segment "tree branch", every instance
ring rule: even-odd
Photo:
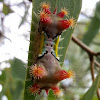
[[[100,64],[96,61],[94,60],[94,56],[98,57],[100,54],[100,52],[97,52],[97,53],[93,51],[87,46],[82,42],[79,40],[74,36],[72,36],[72,40],[78,45],[85,51],[86,51],[89,56],[90,61],[91,73],[92,79],[94,83],[95,78],[94,73],[94,62],[99,68],[100,66]],[[99,100],[100,100],[99,88],[98,90],[97,88],[97,95]]]
[[[94,82],[95,77],[94,76],[94,57],[92,56],[88,57],[90,58],[90,63],[91,71],[92,79]]]

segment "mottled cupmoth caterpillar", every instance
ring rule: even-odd
[[[56,14],[57,8],[55,9],[53,13],[51,13],[50,9],[50,5],[46,3],[43,3],[41,4],[42,10],[40,13],[39,25],[38,28],[35,40],[38,42],[36,42],[34,50],[36,51],[36,53],[33,58],[34,60],[33,65],[31,65],[29,69],[29,73],[33,83],[32,86],[29,87],[28,90],[31,94],[40,94],[43,89],[45,90],[48,95],[49,89],[52,89],[55,95],[58,95],[60,92],[59,87],[57,85],[60,81],[74,76],[74,74],[71,70],[69,71],[68,72],[62,69],[59,63],[58,51],[58,47],[60,36],[62,33],[62,31],[70,27],[74,27],[75,26],[75,22],[74,18],[67,19],[65,20],[63,19],[66,14],[66,16],[68,15],[68,11],[66,9],[62,9],[60,13]],[[35,48],[39,48],[37,49],[35,49]]]

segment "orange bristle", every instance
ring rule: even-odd
[[[41,7],[42,7],[44,12],[48,14],[51,14],[50,8],[50,4],[43,2],[42,4],[41,2]]]
[[[74,78],[75,76],[75,74],[71,69],[68,73],[68,78]]]
[[[52,20],[48,14],[43,11],[40,13],[40,22],[45,24],[49,24],[53,21]]]
[[[33,86],[28,87],[29,94],[30,92],[33,96],[34,95],[38,93],[39,93],[40,89],[41,88],[37,87],[38,86],[34,84]]]
[[[62,90],[55,90],[54,93],[55,96],[59,96]]]
[[[68,10],[64,8],[65,9],[61,9],[61,10],[66,16],[70,13],[69,12]]]
[[[69,19],[69,23],[70,27],[74,28],[76,25],[76,21],[73,17]]]
[[[41,2],[41,7],[44,9],[50,9],[50,4],[43,2],[42,4]]]
[[[58,25],[59,29],[64,30],[70,27],[74,28],[76,26],[76,22],[74,18],[70,18],[68,21],[68,19],[64,20],[60,20],[58,21]]]
[[[59,19],[58,24],[59,29],[64,30],[70,27],[70,25],[69,20],[60,20]]]
[[[46,70],[42,67],[38,66],[36,66],[32,69],[32,73],[34,77],[34,78],[38,79],[44,77],[46,74]]]
[[[54,87],[50,88],[53,90],[55,96],[59,96],[59,95],[62,90],[59,90],[59,87]]]
[[[68,78],[69,78],[69,76],[68,72],[67,72],[64,70],[59,70],[61,71],[57,71],[55,75],[55,78],[60,81],[65,79]]]
[[[68,11],[66,9],[62,9],[60,13],[57,14],[58,16],[62,18],[66,15],[67,16],[68,15]]]
[[[47,14],[43,11],[41,11],[40,14],[40,18],[44,18],[45,17],[49,15]]]

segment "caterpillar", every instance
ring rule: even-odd
[[[45,90],[48,95],[50,89],[52,89],[54,94],[55,95],[59,95],[60,91],[61,91],[58,86],[58,83],[63,80],[67,78],[73,77],[74,76],[74,72],[70,70],[68,72],[62,69],[59,63],[58,51],[58,47],[60,36],[64,30],[70,27],[74,28],[75,22],[74,18],[67,19],[65,20],[63,19],[66,14],[66,16],[68,15],[68,11],[66,9],[62,9],[60,13],[56,14],[57,10],[57,8],[56,7],[53,13],[50,10],[50,5],[46,3],[43,3],[41,4],[42,10],[40,13],[40,19],[38,29],[38,34],[37,36],[39,40],[37,45],[39,49],[37,53],[37,56],[34,63],[30,66],[29,71],[30,77],[31,77],[33,82],[32,86],[29,87],[28,90],[31,94],[40,94],[43,89]]]

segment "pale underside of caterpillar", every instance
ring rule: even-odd
[[[74,73],[72,71],[68,71],[68,72],[62,69],[59,63],[59,60],[57,52],[58,52],[58,47],[60,35],[62,34],[62,31],[70,27],[73,27],[75,23],[75,20],[72,18],[64,20],[63,17],[68,15],[68,11],[64,9],[62,9],[62,11],[60,13],[56,14],[56,11],[57,9],[54,10],[54,13],[51,13],[50,9],[50,5],[45,3],[44,2],[41,6],[43,10],[40,13],[40,19],[39,23],[38,34],[37,36],[39,40],[37,44],[36,45],[37,49],[38,48],[40,49],[38,50],[35,58],[34,63],[29,69],[30,77],[32,78],[33,84],[32,86],[28,88],[29,92],[32,94],[40,94],[42,90],[42,89],[46,89],[45,90],[48,95],[49,89],[52,89],[55,95],[59,95],[60,91],[61,91],[58,86],[58,84],[60,81],[74,76]]]

